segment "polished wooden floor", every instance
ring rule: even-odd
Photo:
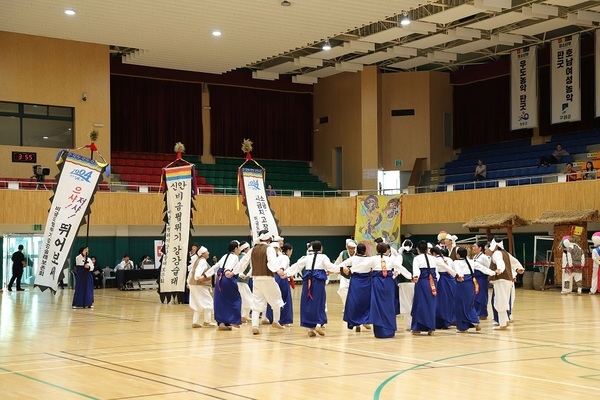
[[[279,331],[263,326],[261,335],[253,336],[248,325],[230,332],[209,328],[191,329],[191,311],[187,305],[160,304],[154,291],[121,292],[115,289],[98,289],[94,309],[71,309],[73,290],[61,290],[56,296],[30,289],[24,292],[3,292],[1,296],[0,337],[0,399],[166,399],[413,399],[417,398],[440,399],[567,399],[590,399],[600,397],[600,295],[561,296],[557,290],[541,292],[517,289],[516,322],[506,331],[493,331],[491,321],[484,321],[481,333],[457,334],[454,330],[436,331],[434,336],[415,336],[401,330],[392,339],[375,339],[369,330],[358,333],[347,330],[341,318],[341,303],[336,293],[337,283],[328,284],[329,323],[324,337],[309,338],[305,329],[298,326],[298,286],[295,291],[295,326]],[[399,328],[404,325],[398,317]]]

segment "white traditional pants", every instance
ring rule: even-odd
[[[567,270],[563,269],[562,289],[562,293],[568,293],[572,292],[573,288],[573,281],[576,285],[578,290],[578,294],[582,292],[582,272],[575,272],[569,273]]]
[[[190,285],[190,294],[189,305],[192,310],[194,310],[193,320],[193,324],[199,324],[200,314],[204,310],[204,322],[210,323],[211,321],[213,310],[213,299],[211,293],[211,287],[202,285]]]
[[[493,281],[494,299],[494,307],[498,313],[498,323],[500,327],[506,327],[508,323],[508,311],[510,308],[510,298],[513,282],[508,280],[502,279],[497,280]]]
[[[241,309],[241,316],[244,318],[249,318],[250,314],[250,310],[252,309],[253,299],[253,295],[248,283],[238,281],[238,289],[240,293],[242,302]]]
[[[342,303],[342,312],[344,308],[346,301],[349,288],[350,280],[350,279],[344,277],[340,274],[339,278],[340,284],[337,292],[341,299]]]
[[[590,293],[596,293],[598,289],[598,277],[599,267],[600,266],[595,263],[594,263],[592,271],[591,284]]]
[[[410,331],[411,329],[412,318],[411,313],[413,303],[415,283],[411,282],[404,282],[398,284],[399,290],[400,312],[404,320],[405,330]]]
[[[275,322],[280,320],[281,308],[286,303],[282,300],[280,288],[272,276],[259,276],[253,278],[252,327],[259,327],[259,314],[266,309],[267,303],[272,306],[273,314],[273,321]]]

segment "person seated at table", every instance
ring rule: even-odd
[[[114,271],[115,269],[115,273],[118,270],[129,270],[134,269],[134,265],[132,261],[130,259],[128,254],[124,254],[121,262],[116,265]]]
[[[561,162],[562,158],[569,155],[567,151],[562,148],[562,144],[558,143],[555,149],[552,154],[548,156],[544,156],[540,158],[540,166],[548,166],[552,164],[557,164]]]
[[[140,268],[138,269],[145,269],[147,265],[152,265],[151,269],[152,268],[154,268],[154,263],[150,257],[151,256],[145,255],[144,255],[138,267]]]

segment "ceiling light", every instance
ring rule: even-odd
[[[213,36],[218,37],[222,35],[221,31],[217,30],[214,30],[212,33]]]
[[[290,6],[293,4],[289,1],[285,0],[281,2],[281,6]]]
[[[331,49],[331,46],[329,40],[328,41],[327,39],[322,47],[323,50],[327,51]]]
[[[75,10],[71,9],[67,9],[63,12],[67,15],[71,16],[76,14]]]
[[[47,136],[43,136],[43,140],[44,138],[46,140],[50,138]]]
[[[411,22],[409,18],[408,19],[408,14],[405,13],[402,17],[400,23],[400,25],[404,26],[408,26]]]

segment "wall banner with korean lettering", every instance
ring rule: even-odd
[[[370,195],[366,196],[356,196],[356,217],[354,237],[357,242],[365,244],[370,255],[376,254],[375,243],[375,239],[381,238],[388,244],[395,249],[399,249],[400,233],[400,210],[401,200],[400,196]]]
[[[511,52],[511,130],[513,130],[538,127],[538,93],[537,70],[537,55],[536,46],[529,46]]]
[[[165,182],[165,235],[159,282],[160,293],[181,292],[185,291],[188,249],[190,231],[193,227],[191,222],[193,205],[193,184],[192,179],[193,165],[184,165],[164,168]]]
[[[274,218],[274,213],[271,209],[266,192],[264,183],[263,170],[258,168],[244,167],[238,169],[239,173],[240,188],[242,193],[243,203],[246,207],[246,214],[248,215],[251,233],[254,241],[258,241],[258,233],[262,230],[267,230],[274,235],[279,235],[278,221]]]
[[[552,95],[551,106],[551,124],[577,121],[581,121],[581,99],[580,76],[580,45],[579,34],[577,34],[557,39],[552,41],[551,50],[551,91]]]
[[[597,29],[595,35],[595,116],[596,118],[600,117],[600,29]]]
[[[98,186],[101,181],[105,166],[92,159],[64,150],[60,155],[58,163],[59,173],[46,224],[40,256],[39,267],[36,272],[34,285],[38,287],[43,291],[49,288],[56,293],[60,273],[68,258],[75,238],[80,226],[84,224],[84,216],[90,213],[90,206]]]

